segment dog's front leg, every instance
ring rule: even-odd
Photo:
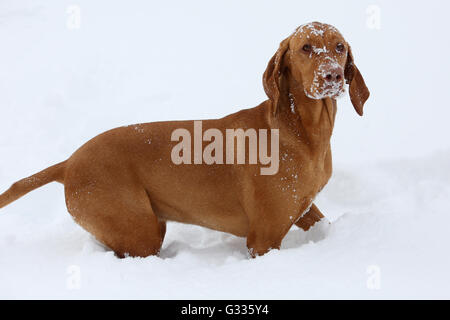
[[[324,216],[320,211],[315,204],[314,205],[313,203],[308,212],[307,212],[294,224],[305,231],[309,230],[315,223],[320,221]]]
[[[293,224],[288,217],[279,216],[277,217],[262,217],[256,221],[253,221],[250,225],[249,231],[247,237],[247,245],[249,253],[252,258],[263,255],[273,249],[280,249],[282,240],[285,236]]]
[[[248,251],[252,258],[263,255],[269,251],[273,249],[280,249],[281,243],[284,236],[273,234],[269,235],[262,232],[258,232],[258,230],[253,230],[255,231],[251,231],[247,237],[247,245]]]

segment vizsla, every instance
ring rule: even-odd
[[[74,220],[120,257],[154,255],[159,253],[165,234],[167,220],[198,225],[247,238],[247,246],[251,256],[263,255],[271,249],[280,248],[282,240],[293,224],[307,230],[324,216],[313,203],[316,194],[327,184],[332,172],[332,164],[330,143],[336,112],[336,98],[344,93],[345,81],[349,84],[349,92],[352,104],[359,115],[363,115],[363,106],[370,94],[354,61],[350,47],[336,28],[326,24],[312,22],[301,26],[280,44],[279,48],[269,62],[263,76],[264,89],[269,99],[254,108],[243,110],[220,119],[202,121],[203,130],[216,129],[224,133],[226,129],[279,129],[279,168],[275,174],[263,175],[256,164],[231,164],[211,163],[175,164],[170,156],[175,145],[171,135],[176,129],[183,128],[194,135],[194,121],[155,122],[117,128],[99,135],[86,143],[67,160],[13,184],[0,198],[0,208],[14,201],[32,190],[54,181],[64,184],[66,205]]]

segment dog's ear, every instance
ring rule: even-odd
[[[264,89],[267,95],[272,102],[272,114],[276,115],[277,110],[280,99],[280,92],[282,72],[283,59],[285,54],[288,50],[290,37],[281,42],[279,48],[269,62],[263,76],[263,83]]]
[[[361,116],[363,115],[363,110],[364,104],[369,97],[370,93],[368,89],[365,84],[363,77],[354,63],[352,52],[349,45],[347,59],[344,72],[346,83],[349,84],[349,92],[351,101],[357,113]]]

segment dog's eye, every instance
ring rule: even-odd
[[[341,43],[338,43],[336,47],[336,51],[339,53],[341,53],[345,50],[345,46]]]
[[[305,44],[302,48],[302,50],[305,52],[309,52],[307,53],[311,52],[312,48],[310,44]]]

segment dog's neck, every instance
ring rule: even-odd
[[[336,101],[330,98],[318,99],[320,100],[312,99],[306,96],[303,85],[298,82],[289,75],[282,85],[283,94],[279,103],[277,113],[281,123],[292,133],[312,148],[316,150],[328,148],[334,125],[336,110]]]

